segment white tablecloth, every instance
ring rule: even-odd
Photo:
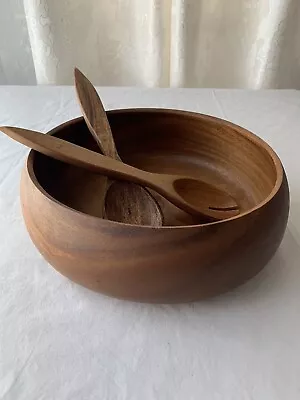
[[[266,268],[254,279],[233,292],[208,301],[192,304],[165,306],[141,304],[120,301],[94,293],[71,282],[53,270],[42,258],[32,244],[24,227],[19,207],[18,188],[21,168],[28,150],[0,134],[0,399],[11,400],[65,400],[107,400],[193,400],[298,400],[300,396],[300,155],[300,91],[274,91],[252,92],[232,90],[153,89],[102,88],[101,94],[107,108],[152,106],[193,110],[222,117],[248,128],[266,140],[277,152],[286,168],[291,190],[291,211],[288,229],[280,249]],[[80,115],[73,87],[1,87],[0,92],[0,125],[13,125],[45,131],[70,118]]]

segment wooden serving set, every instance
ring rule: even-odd
[[[195,301],[227,291],[243,283],[258,273],[267,263],[279,246],[286,228],[289,210],[289,190],[284,170],[277,155],[264,141],[241,127],[214,117],[185,111],[158,109],[125,109],[106,112],[94,87],[79,70],[75,68],[75,86],[83,116],[60,125],[47,134],[14,127],[0,127],[5,134],[31,148],[21,179],[21,201],[24,220],[32,241],[48,262],[58,271],[72,280],[93,290],[124,299],[146,302],[167,303]]]

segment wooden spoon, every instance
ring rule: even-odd
[[[106,193],[105,200],[104,215],[107,219],[130,224],[141,225],[162,226],[163,219],[161,210],[157,202],[147,189],[134,183],[117,181],[113,181],[106,179]],[[121,161],[121,159],[117,151],[107,116],[100,98],[96,90],[92,84],[80,70],[75,67],[74,71],[76,91],[84,118],[89,130],[95,139],[102,153],[106,156]]]
[[[161,174],[147,172],[123,163],[119,161],[89,150],[56,137],[38,132],[14,127],[1,127],[0,130],[15,140],[33,149],[46,155],[64,162],[96,172],[106,175],[117,180],[123,180],[143,185],[153,189],[178,207],[189,213],[201,216],[208,221],[212,221],[229,218],[238,215],[239,212],[237,203],[230,195],[220,190],[213,186],[188,176]]]

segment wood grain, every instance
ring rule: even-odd
[[[247,130],[225,121],[199,114],[177,111],[151,110],[120,110],[107,113],[121,157],[126,162],[152,172],[181,173],[197,177],[229,192],[238,202],[241,208],[240,216],[223,221],[197,225],[195,220],[160,197],[161,206],[167,211],[168,226],[157,228],[128,225],[105,220],[93,216],[93,198],[96,194],[91,191],[96,175],[51,159],[32,151],[23,172],[21,186],[21,199],[24,218],[29,233],[36,246],[50,264],[61,273],[76,282],[93,290],[124,299],[146,302],[167,303],[195,301],[222,293],[243,283],[258,273],[272,257],[280,244],[286,228],[289,209],[289,191],[285,174],[279,159],[269,146]],[[95,145],[82,119],[76,119],[54,129],[51,133],[93,150]],[[68,184],[68,178],[70,173],[78,178],[78,187]],[[82,183],[89,186],[86,191]]]

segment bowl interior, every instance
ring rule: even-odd
[[[109,112],[108,115],[119,153],[123,161],[148,171],[189,175],[203,180],[225,190],[236,199],[242,213],[260,204],[269,196],[277,181],[277,170],[270,149],[259,139],[234,125],[218,119],[192,113],[149,109],[151,110],[122,110]],[[36,152],[32,152],[31,160],[36,178],[45,191],[60,202],[76,210],[98,217],[102,214],[99,198],[103,195],[103,176],[56,161]],[[79,118],[56,128],[52,133],[59,137],[94,151],[99,151],[96,144],[88,130],[83,119]],[[199,224],[200,220],[185,213],[152,191],[163,211],[165,225],[169,226]]]

